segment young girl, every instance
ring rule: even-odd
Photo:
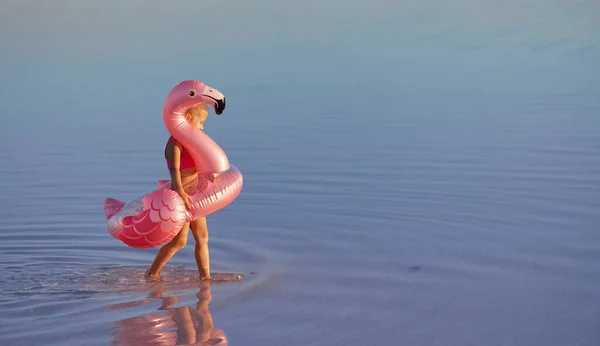
[[[208,232],[206,218],[203,217],[192,221],[185,223],[177,235],[171,241],[160,248],[153,262],[144,276],[148,279],[161,280],[160,271],[173,256],[176,252],[185,247],[187,242],[188,234],[190,227],[196,243],[194,252],[199,274],[201,280],[210,280],[210,271],[208,241]],[[165,157],[171,178],[171,188],[180,194],[188,210],[190,209],[191,197],[184,191],[183,186],[190,181],[196,178],[198,174],[193,160],[189,152],[171,136],[167,142],[165,150]],[[190,109],[185,113],[189,123],[203,131],[204,122],[208,116],[208,109],[204,104]]]

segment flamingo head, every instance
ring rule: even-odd
[[[177,84],[168,95],[165,104],[165,108],[173,109],[177,108],[183,110],[203,104],[213,105],[215,113],[219,115],[223,113],[226,104],[224,95],[216,89],[212,88],[197,80],[187,80]]]

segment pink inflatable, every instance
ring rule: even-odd
[[[211,138],[202,131],[187,122],[185,115],[187,109],[202,104],[214,105],[215,114],[222,114],[225,107],[225,97],[219,91],[194,80],[187,80],[176,85],[166,98],[163,109],[163,118],[168,131],[190,152],[198,171],[198,178],[184,185],[184,189],[192,199],[191,207],[188,211],[178,193],[170,189],[170,180],[162,180],[158,182],[158,188],[126,203],[113,198],[107,198],[104,203],[104,209],[107,220],[109,233],[127,245],[136,248],[157,247],[171,240],[186,222],[211,214],[223,208],[235,200],[241,191],[243,180],[241,173],[236,167],[230,164],[224,152]]]

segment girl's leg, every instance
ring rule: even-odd
[[[179,233],[168,243],[163,246],[158,252],[153,262],[150,267],[146,273],[146,278],[160,278],[160,272],[167,262],[172,258],[175,253],[181,249],[186,245],[188,236],[189,228],[190,223],[185,223]]]
[[[201,280],[210,280],[210,262],[208,244],[208,232],[206,218],[204,217],[198,219],[191,222],[192,233],[196,243],[195,248],[195,257],[197,264],[200,277]]]

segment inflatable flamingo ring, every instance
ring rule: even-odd
[[[168,131],[190,152],[198,172],[198,178],[186,183],[183,188],[192,199],[190,211],[186,210],[185,205],[178,193],[171,189],[169,180],[159,180],[157,189],[126,203],[113,198],[107,198],[104,203],[104,210],[106,215],[109,233],[127,245],[136,248],[147,248],[159,246],[171,240],[186,222],[211,214],[223,208],[235,200],[241,191],[243,180],[241,173],[235,166],[229,164],[228,158],[223,151],[210,137],[187,121],[185,116],[187,109],[203,104],[213,105],[216,114],[222,114],[225,107],[225,98],[221,92],[195,80],[186,80],[176,85],[168,95],[163,108],[163,118]]]

